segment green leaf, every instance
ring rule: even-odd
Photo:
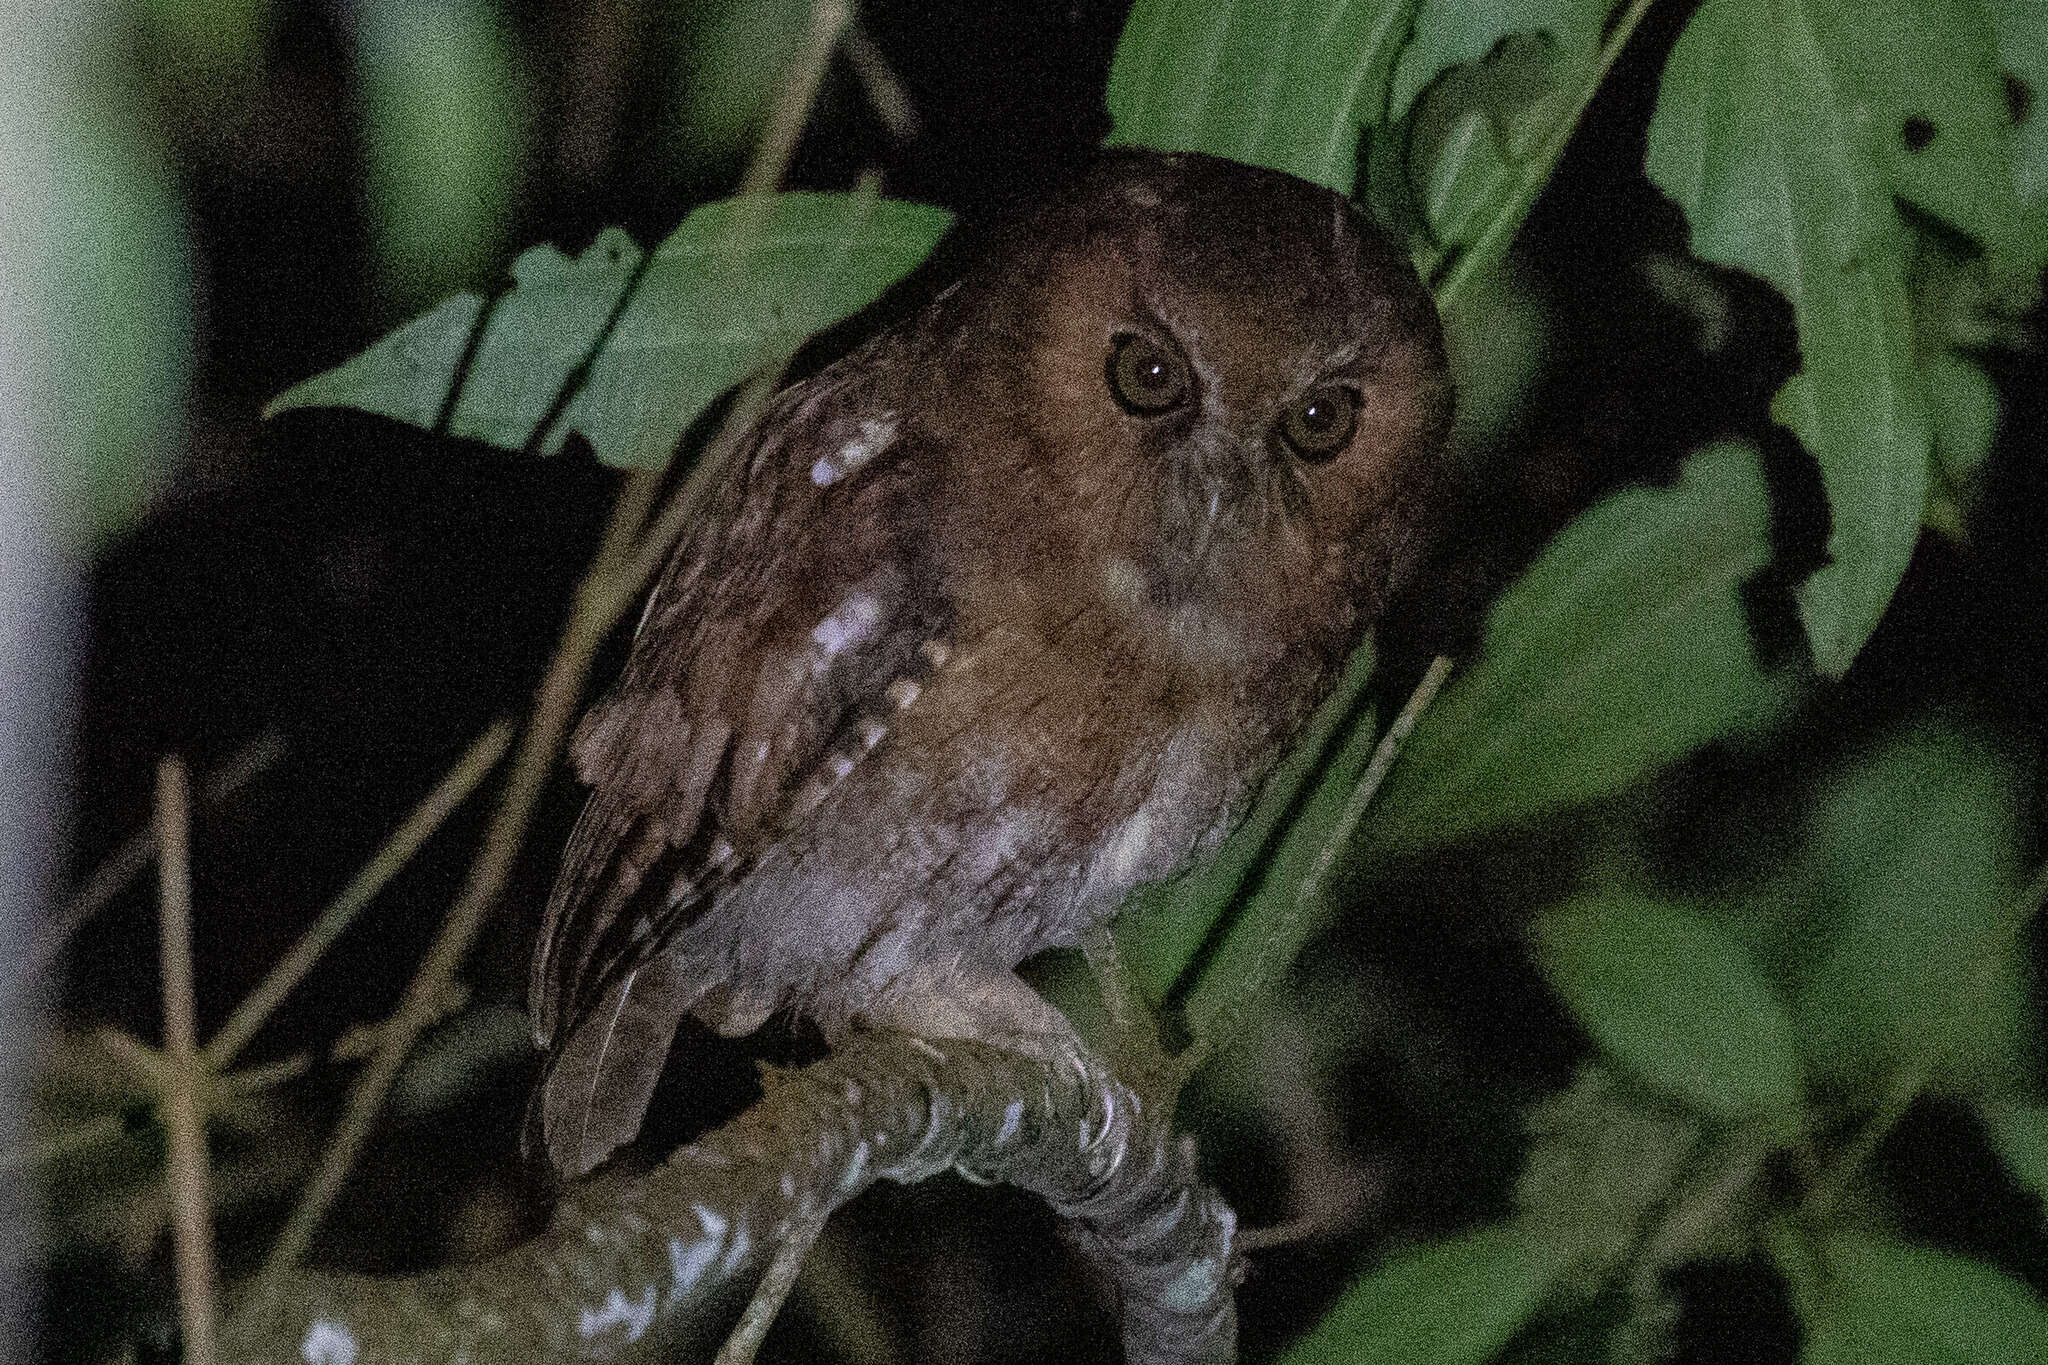
[[[1425,849],[1538,817],[1615,791],[1715,737],[1757,725],[1775,715],[1792,691],[1788,679],[1764,674],[1756,659],[1739,594],[1740,586],[1770,560],[1768,495],[1756,454],[1746,447],[1719,444],[1695,455],[1674,488],[1629,488],[1573,521],[1494,607],[1480,654],[1423,719],[1366,826],[1370,846],[1395,852]]]
[[[1436,245],[1443,247],[1475,243],[1509,203],[1524,176],[1548,174],[1548,164],[1539,165],[1558,122],[1571,114],[1581,90],[1598,73],[1590,56],[1574,51],[1566,55],[1545,37],[1517,36],[1503,43],[1483,62],[1450,70],[1429,91],[1416,109],[1409,139],[1411,193]]]
[[[2048,261],[2048,239],[2030,231],[2022,214],[1995,38],[1979,0],[1807,0],[1821,45],[1838,70],[1845,113],[1861,135],[1885,182],[1901,197],[1982,243],[1998,276],[2031,279]]]
[[[1996,387],[1980,365],[1958,352],[1942,349],[1924,357],[1920,372],[1928,393],[1934,433],[1935,477],[1926,518],[1928,524],[1960,539],[1964,533],[1964,521],[1977,489],[1979,473],[1994,444],[2000,420],[2000,402]]]
[[[1540,1307],[1555,1273],[1555,1262],[1513,1225],[1495,1225],[1403,1255],[1350,1287],[1319,1323],[1281,1357],[1282,1365],[1371,1362],[1375,1365],[1455,1365],[1485,1361],[1508,1342]]]
[[[1622,892],[1586,895],[1546,914],[1538,927],[1538,962],[1549,982],[1607,1054],[1657,1089],[1708,1115],[1730,1122],[1759,1114],[1794,1114],[1801,1098],[1800,1062],[1789,1012],[1750,960],[1702,918],[1678,907]]]
[[[1139,0],[1122,32],[1107,87],[1113,144],[1207,153],[1289,173],[1347,194],[1354,185],[1360,129],[1383,121],[1389,80],[1413,18],[1414,0],[1224,0]]]
[[[1609,0],[1423,0],[1415,22],[1413,38],[1401,55],[1391,85],[1391,113],[1394,120],[1405,116],[1423,89],[1449,68],[1483,59],[1504,39],[1515,34],[1546,33],[1558,48],[1589,59],[1599,47],[1602,27],[1610,7]]]
[[[606,464],[658,468],[712,399],[753,370],[782,361],[812,333],[859,310],[920,262],[951,222],[942,210],[862,195],[788,194],[764,205],[749,247],[734,244],[736,201],[722,201],[694,211],[645,264],[625,233],[609,229],[573,261],[549,247],[531,249],[513,265],[513,287],[489,308],[473,293],[453,297],[343,365],[297,385],[273,403],[271,411],[346,405],[427,427],[448,407],[452,386],[463,380],[449,420],[449,432],[515,450],[531,446],[557,453],[571,432],[583,434]],[[546,432],[537,430],[602,337],[586,377]],[[463,369],[480,318],[485,329]]]
[[[499,17],[477,0],[369,0],[356,10],[356,34],[365,122],[365,171],[378,238],[379,264],[396,298],[416,299],[485,274],[499,251],[524,159],[531,91]]]
[[[2021,786],[2011,762],[1961,735],[1937,730],[1910,736],[1855,771],[1817,811],[1809,837],[1835,931],[1798,991],[1797,1008],[1807,1057],[1814,1073],[1869,1093],[1881,1089],[1900,1068],[1923,1063],[1932,1047],[1942,1054],[1936,1080],[1965,1087],[2025,1073],[2033,1034],[2026,974],[2018,941],[2004,913],[2017,881]]]
[[[1795,1286],[1808,1285],[1799,1305],[1807,1329],[1801,1365],[2039,1365],[2048,1353],[2048,1306],[2025,1285],[1981,1263],[1867,1234],[1841,1232],[1825,1240],[1817,1273],[1783,1245],[1777,1252]]]
[[[1815,662],[1831,677],[1844,673],[1881,617],[1911,557],[1925,501],[1930,434],[1912,354],[1902,226],[1872,156],[1862,122],[1869,109],[1827,51],[1808,0],[1706,0],[1683,33],[1669,60],[1649,133],[1647,171],[1686,211],[1697,255],[1763,276],[1791,299],[1804,365],[1779,394],[1773,411],[1818,460],[1831,507],[1830,562],[1800,586],[1800,604]],[[1876,29],[1870,40],[1893,41]]]
[[[2028,1103],[2016,1101],[1985,1102],[1980,1108],[1995,1148],[2012,1178],[2032,1192],[2041,1206],[2041,1213],[2048,1219],[2048,1103]]]

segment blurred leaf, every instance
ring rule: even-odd
[[[1762,673],[1752,646],[1738,589],[1770,559],[1768,494],[1754,450],[1719,444],[1695,455],[1674,488],[1631,488],[1608,499],[1570,524],[1493,609],[1481,652],[1424,719],[1365,826],[1370,847],[1393,851],[1421,850],[1534,818],[1615,791],[1719,735],[1757,725],[1775,713],[1790,691],[1789,681]]]
[[[78,72],[54,77],[49,121],[21,140],[25,169],[33,165],[41,185],[9,184],[9,190],[41,190],[35,222],[40,270],[18,287],[33,288],[43,363],[67,407],[51,417],[64,425],[47,438],[47,448],[74,452],[72,464],[51,472],[77,515],[75,529],[81,541],[102,541],[131,526],[185,454],[185,408],[193,363],[193,265],[184,211],[174,191],[163,150],[141,127],[135,92],[123,81]]]
[[[1485,61],[1452,69],[1432,86],[1415,110],[1409,141],[1410,190],[1438,246],[1469,245],[1476,243],[1511,200],[1525,176],[1547,176],[1546,147],[1560,120],[1569,118],[1586,83],[1597,79],[1598,68],[1591,54],[1562,49],[1545,37],[1526,35],[1506,39]]]
[[[1707,1115],[1730,1121],[1761,1114],[1793,1114],[1801,1102],[1800,1063],[1791,1020],[1782,1002],[1743,953],[1700,918],[1681,908],[1611,891],[1582,897],[1546,914],[1538,926],[1538,962],[1549,982],[1606,1052],[1649,1084]]]
[[[1411,41],[1403,51],[1391,85],[1391,113],[1394,120],[1405,116],[1421,91],[1447,69],[1486,58],[1503,39],[1515,34],[1546,33],[1558,49],[1589,58],[1599,49],[1602,28],[1610,6],[1609,0],[1422,0]]]
[[[381,271],[395,297],[409,301],[485,275],[500,250],[525,153],[533,95],[496,10],[478,0],[366,0],[356,8],[358,64],[364,109],[365,162]]]
[[[2019,943],[2004,913],[2017,883],[2018,813],[2023,807],[2018,775],[2002,757],[1951,732],[1935,731],[1901,741],[1853,773],[1816,813],[1810,841],[1837,931],[1797,996],[1803,1046],[1814,1073],[1866,1090],[1879,1089],[1898,1068],[1922,1062],[1932,1046],[1947,1058],[1936,1077],[1963,1086],[2025,1073],[2034,1037]]]
[[[1529,413],[1529,395],[1556,355],[1554,318],[1557,311],[1544,276],[1522,257],[1510,255],[1496,268],[1474,279],[1459,307],[1443,316],[1445,339],[1457,398],[1451,447],[1463,456],[1479,452],[1481,458]]]
[[[2037,1365],[2048,1351],[2048,1306],[2023,1284],[1984,1264],[1861,1233],[1840,1232],[1824,1241],[1819,1268],[1800,1263],[1802,1255],[1781,1241],[1777,1257],[1798,1293],[1806,1337],[1801,1365]]]
[[[687,11],[694,30],[678,84],[677,105],[682,126],[673,143],[674,150],[696,159],[736,159],[749,150],[760,127],[765,123],[780,84],[809,25],[810,0],[701,0]]]
[[[2034,1194],[2044,1220],[2048,1223],[2048,1103],[2028,1103],[2016,1101],[1985,1102],[1980,1108],[1995,1148],[2012,1178]]]
[[[660,246],[642,271],[639,251],[620,230],[608,230],[573,261],[548,246],[528,251],[513,265],[513,288],[490,307],[482,336],[463,369],[485,302],[472,293],[451,298],[341,366],[296,385],[272,404],[272,413],[305,407],[350,406],[425,427],[437,420],[458,377],[463,383],[448,430],[506,448],[559,452],[571,431],[585,435],[606,464],[659,468],[689,426],[715,397],[754,369],[786,358],[808,335],[857,311],[921,261],[951,221],[941,210],[861,195],[776,195],[747,250],[732,243],[736,200],[700,207]],[[545,432],[537,430],[602,336],[581,386]],[[630,286],[633,291],[608,336],[604,331]]]
[[[1550,1249],[1571,1268],[1560,1290],[1587,1300],[1596,1295],[1637,1249],[1647,1217],[1670,1200],[1702,1146],[1703,1120],[1621,1081],[1602,1064],[1584,1064],[1570,1086],[1533,1106],[1527,1116],[1531,1143],[1515,1188],[1522,1226],[1537,1243]],[[1696,1235],[1702,1240],[1721,1229],[1702,1225]],[[1700,1254],[1698,1246],[1687,1246],[1683,1254]]]
[[[1846,87],[1811,12],[1817,0],[1705,0],[1679,39],[1666,68],[1649,134],[1647,167],[1652,179],[1686,211],[1697,255],[1761,275],[1792,301],[1804,366],[1780,391],[1773,411],[1818,460],[1831,507],[1831,561],[1800,586],[1800,605],[1816,665],[1831,677],[1845,672],[1882,615],[1913,551],[1925,500],[1930,435],[1913,358],[1903,260],[1904,232],[1863,133],[1869,111]],[[1871,41],[1896,41],[1873,28]]]
[[[1941,350],[1926,356],[1921,363],[1921,379],[1926,386],[1933,425],[1936,479],[1926,518],[1929,525],[1962,539],[1965,519],[1975,492],[1979,473],[1995,442],[2000,418],[2000,401],[1995,385],[1979,365],[1955,351]]]
[[[2048,15],[2037,0],[1980,0],[1989,17],[2001,75],[2019,83],[2007,96],[2007,114],[2015,121],[2010,135],[2014,161],[2014,181],[2019,198],[2030,207],[2033,231],[2048,238]]]
[[[1392,67],[1407,37],[1415,0],[1282,0],[1279,4],[1240,0],[1139,0],[1123,30],[1110,74],[1107,99],[1113,122],[1110,143],[1206,153],[1293,174],[1348,195],[1355,179],[1360,128],[1383,121]]]
[[[1516,1225],[1495,1225],[1403,1255],[1350,1287],[1316,1326],[1281,1357],[1282,1365],[1371,1362],[1375,1365],[1452,1365],[1485,1361],[1508,1342],[1539,1308],[1556,1272],[1554,1259],[1536,1247]]]
[[[272,0],[141,0],[139,8],[152,30],[164,42],[179,69],[169,73],[182,80],[197,74],[211,83],[257,67],[262,60],[275,17]]]
[[[1354,720],[1346,743],[1294,819],[1288,823],[1304,785],[1317,777],[1316,766],[1357,704],[1373,670],[1376,655],[1370,637],[1352,657],[1346,675],[1258,795],[1247,817],[1200,866],[1178,880],[1142,889],[1124,906],[1115,925],[1119,947],[1136,979],[1155,1003],[1164,999],[1264,862],[1269,871],[1229,936],[1246,944],[1261,931],[1253,910],[1274,895],[1293,892],[1303,869],[1303,847],[1315,844],[1317,828],[1326,833],[1375,747],[1377,727],[1370,711]],[[1286,821],[1285,842],[1276,850],[1268,847]],[[1228,969],[1234,982],[1240,965],[1234,961]],[[1245,949],[1232,949],[1233,960]]]

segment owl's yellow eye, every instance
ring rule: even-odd
[[[1107,381],[1116,400],[1129,411],[1141,416],[1156,416],[1181,406],[1187,398],[1190,386],[1186,367],[1179,355],[1141,336],[1126,334],[1115,338],[1107,366]]]
[[[1280,423],[1280,435],[1291,450],[1303,460],[1315,462],[1329,459],[1348,446],[1356,430],[1359,400],[1355,392],[1340,385],[1326,385],[1311,391],[1287,410]]]

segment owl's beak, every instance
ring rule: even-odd
[[[1168,475],[1162,488],[1162,559],[1178,589],[1191,592],[1212,568],[1211,558],[1226,545],[1242,539],[1260,523],[1266,455],[1263,438],[1249,439],[1227,429],[1197,434],[1186,444],[1186,455]]]

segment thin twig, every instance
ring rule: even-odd
[[[766,198],[778,188],[811,112],[839,40],[854,16],[849,0],[814,0],[805,46],[792,63],[740,188],[741,212],[735,214],[734,239],[748,241],[756,224],[743,224],[748,203],[765,206]]]
[[[1351,844],[1367,812],[1424,711],[1428,708],[1450,674],[1454,661],[1440,654],[1431,664],[1378,744],[1368,766],[1332,828],[1296,897],[1303,903],[1318,901],[1325,893],[1337,856]]]
[[[1453,665],[1447,656],[1435,658],[1382,738],[1337,818],[1322,837],[1310,868],[1259,932],[1251,962],[1228,978],[1212,969],[1189,994],[1185,1012],[1197,1045],[1218,1051],[1243,1033],[1254,1010],[1277,989],[1310,925],[1320,916],[1337,857],[1351,846],[1366,813],[1392,769],[1407,738],[1448,677]]]
[[[138,877],[156,857],[158,841],[153,825],[134,832],[75,889],[59,916],[43,929],[31,950],[31,974],[45,970],[76,931],[95,916]],[[227,801],[278,762],[288,748],[282,733],[273,726],[259,732],[201,784],[200,808],[208,809]]]
[[[712,1365],[752,1365],[765,1336],[781,1309],[826,1221],[822,1214],[797,1222],[787,1233],[741,1317],[718,1352]]]
[[[552,659],[536,693],[532,711],[490,825],[460,893],[395,1010],[377,1052],[352,1084],[346,1107],[313,1179],[309,1182],[261,1272],[256,1293],[267,1294],[302,1255],[352,1169],[413,1041],[438,1017],[438,1004],[507,880],[583,689],[592,657],[619,614],[616,605],[591,586],[608,578],[627,552],[645,501],[643,485],[659,476],[642,471],[628,478],[592,567],[576,595]]]
[[[155,826],[160,866],[160,948],[165,1044],[171,1075],[164,1097],[174,1248],[184,1340],[183,1359],[193,1365],[213,1365],[215,1323],[208,1159],[197,1091],[196,1029],[191,946],[191,892],[189,850],[190,803],[185,767],[176,757],[166,757],[159,763]]]
[[[240,1003],[204,1051],[207,1061],[217,1073],[228,1069],[278,1006],[364,909],[495,766],[511,742],[512,724],[499,720],[478,737],[458,761],[263,979]]]
[[[863,87],[872,108],[891,136],[899,142],[913,141],[921,131],[921,123],[907,89],[859,18],[855,17],[843,33],[843,49]]]

